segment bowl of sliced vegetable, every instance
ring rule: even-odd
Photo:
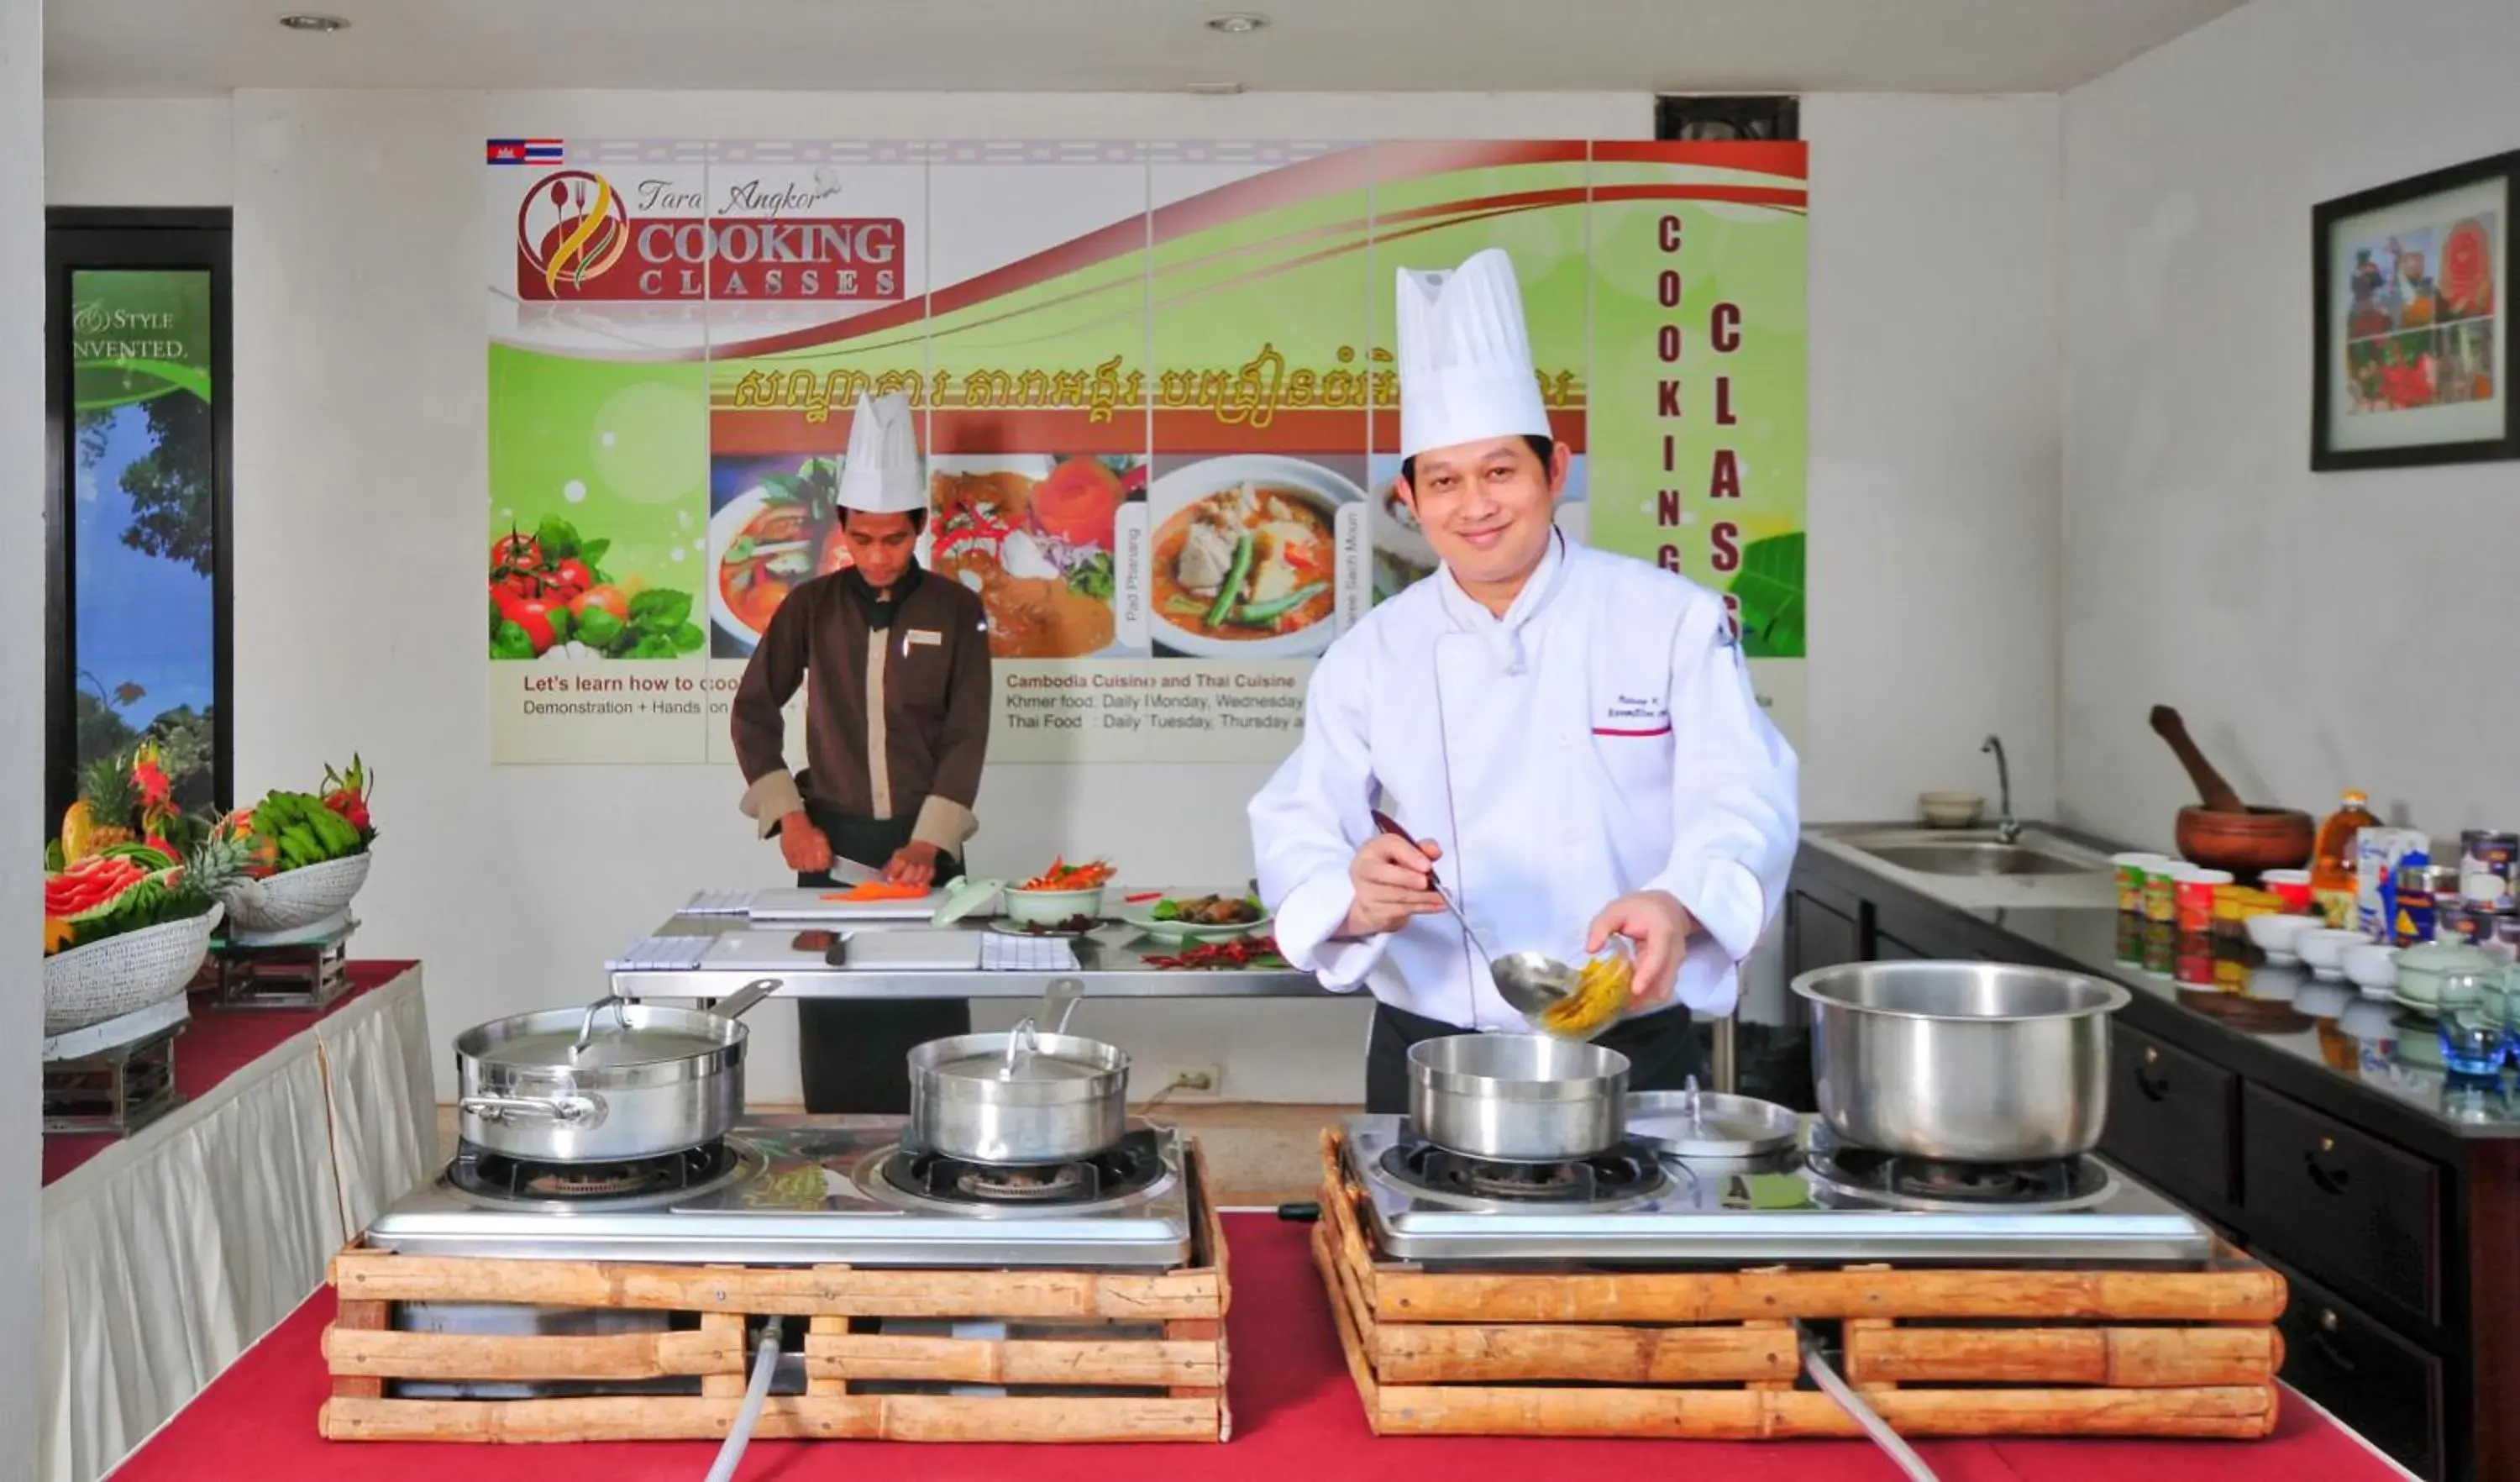
[[[1104,886],[1116,872],[1106,863],[1099,860],[1071,866],[1061,858],[1046,871],[1018,884],[1008,886],[1004,892],[1005,917],[1015,924],[1054,924],[1069,922],[1077,917],[1101,918]]]

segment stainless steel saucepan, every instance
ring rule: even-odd
[[[1630,1061],[1622,1055],[1597,1046],[1541,1035],[1465,1034],[1422,1041],[1410,1048],[1410,1116],[1418,1134],[1437,1145],[1471,1156],[1506,1161],[1542,1162],[1589,1156],[1618,1145],[1625,1134],[1625,1100]]]
[[[518,1159],[562,1163],[616,1161],[674,1152],[714,1143],[739,1121],[743,1109],[743,1063],[748,1032],[738,1016],[784,985],[764,978],[707,1010],[629,1003],[610,997],[584,1008],[538,1010],[477,1025],[457,1038],[459,1136],[469,1145]]]
[[[1052,1032],[1039,1032],[1029,1017],[1008,1033],[960,1035],[920,1045],[908,1056],[911,1101],[905,1144],[909,1148],[972,1161],[1011,1165],[1058,1163],[1092,1155],[1117,1143],[1127,1134],[1128,1055],[1113,1045],[1060,1032],[1082,987],[1071,980],[1059,980],[1046,993],[1041,1017]]]
[[[1978,1162],[2033,1161],[2085,1153],[2099,1142],[2106,1111],[2109,1017],[2132,998],[2124,987],[2070,972],[1984,962],[1905,961],[1844,965],[1801,974],[1792,990],[1812,1007],[1816,1088],[1821,1113],[1837,1136],[1868,1148],[1896,1154]]]

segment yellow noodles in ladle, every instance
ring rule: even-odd
[[[1584,1038],[1598,1032],[1621,1015],[1629,1001],[1634,975],[1633,960],[1625,953],[1614,953],[1590,961],[1579,970],[1573,990],[1539,1012],[1537,1023],[1544,1031],[1558,1036]]]

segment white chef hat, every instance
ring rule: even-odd
[[[908,397],[897,392],[878,398],[862,393],[854,416],[836,497],[841,508],[871,514],[910,513],[925,509],[927,496]]]
[[[1550,436],[1552,429],[1536,380],[1518,288],[1510,260],[1500,248],[1478,251],[1451,272],[1399,271],[1397,300],[1397,349],[1403,456],[1486,439],[1522,434]]]

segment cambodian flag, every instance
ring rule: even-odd
[[[558,165],[563,162],[564,142],[557,139],[504,139],[487,141],[486,161],[491,164]]]

